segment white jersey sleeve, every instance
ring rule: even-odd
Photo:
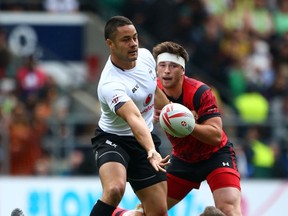
[[[130,98],[126,93],[125,89],[127,88],[122,84],[124,83],[116,82],[111,82],[104,84],[100,90],[99,88],[99,95],[101,95],[101,101],[105,102],[102,104],[105,105],[106,105],[108,109],[109,113],[111,110],[113,113],[117,113],[116,112],[115,106],[121,102],[126,102],[131,99]]]

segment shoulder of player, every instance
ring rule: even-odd
[[[194,86],[195,87],[199,87],[204,85],[208,87],[209,88],[210,88],[207,84],[199,80],[189,77],[185,76],[184,83],[184,85]]]
[[[152,55],[152,53],[146,48],[139,48],[138,51],[139,54],[148,55]]]
[[[154,61],[153,55],[152,54],[148,49],[144,48],[139,48],[138,51],[138,58],[142,59],[146,59],[146,60],[150,59],[150,60]]]
[[[125,80],[121,77],[119,73],[115,72],[117,69],[112,65],[111,67],[107,68],[106,68],[102,71],[100,79],[99,78],[98,88],[107,88],[108,85],[110,89],[119,88],[119,86],[124,85],[125,87]]]

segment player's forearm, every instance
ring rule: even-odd
[[[143,118],[139,116],[132,119],[128,122],[135,137],[140,144],[147,152],[152,149],[155,149],[154,143],[151,136],[151,133],[146,123]]]
[[[192,133],[191,132],[191,136],[192,136],[204,143],[205,143],[209,145],[218,145],[221,143],[222,137],[222,130],[216,127],[210,125],[206,125],[196,124]]]

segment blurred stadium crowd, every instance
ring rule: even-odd
[[[139,30],[140,44],[151,50],[156,43],[169,40],[179,43],[189,51],[190,62],[186,69],[186,74],[204,81],[215,90],[222,112],[225,130],[236,145],[240,171],[243,178],[288,178],[288,14],[288,0],[129,0],[85,0],[7,1],[1,1],[0,10],[7,11],[40,11],[54,13],[93,13],[105,20],[114,15],[124,15],[131,19]],[[69,131],[62,122],[69,117],[71,106],[69,95],[61,90],[54,80],[38,67],[34,55],[23,58],[19,67],[11,66],[9,48],[6,41],[5,29],[0,28],[0,76],[1,80],[0,99],[0,145],[6,140],[9,144],[9,156],[5,155],[4,146],[0,153],[1,173],[11,175],[96,175],[94,161],[90,147],[89,139],[85,138],[86,145],[70,144],[67,152],[67,145],[71,133],[78,133],[87,137],[92,136],[94,125],[89,124],[77,126],[75,131]],[[58,135],[63,142],[63,153],[53,151],[53,141],[49,135],[55,126],[51,127],[51,120],[58,122]],[[7,171],[3,167],[5,160],[10,160]],[[6,71],[14,69],[16,75],[12,77]]]

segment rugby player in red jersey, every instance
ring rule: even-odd
[[[179,202],[193,189],[199,189],[201,183],[206,180],[211,190],[215,204],[215,207],[221,210],[226,216],[241,216],[241,194],[240,175],[237,169],[236,156],[233,147],[222,127],[222,121],[220,111],[214,94],[211,88],[206,84],[198,80],[185,76],[185,64],[188,62],[189,56],[186,50],[180,45],[173,42],[164,42],[157,45],[153,48],[153,55],[157,62],[158,85],[163,91],[171,102],[183,104],[193,112],[196,122],[194,129],[191,134],[183,138],[179,138],[166,134],[172,145],[172,153],[169,166],[167,168],[167,177],[168,189],[167,202],[169,210]],[[160,109],[155,114],[155,121],[159,120]]]
[[[240,175],[237,169],[236,156],[233,147],[222,127],[222,123],[221,114],[214,94],[211,88],[201,81],[185,76],[185,63],[188,62],[189,56],[186,50],[179,44],[172,42],[164,42],[157,45],[153,49],[153,55],[157,62],[158,84],[170,101],[182,104],[191,110],[194,114],[196,122],[194,129],[190,135],[183,138],[179,138],[166,134],[171,143],[173,148],[169,166],[167,168],[168,196],[167,198],[168,208],[172,207],[182,200],[192,189],[199,189],[201,182],[206,180],[211,190],[216,207],[222,211],[227,216],[241,216],[241,194]]]

